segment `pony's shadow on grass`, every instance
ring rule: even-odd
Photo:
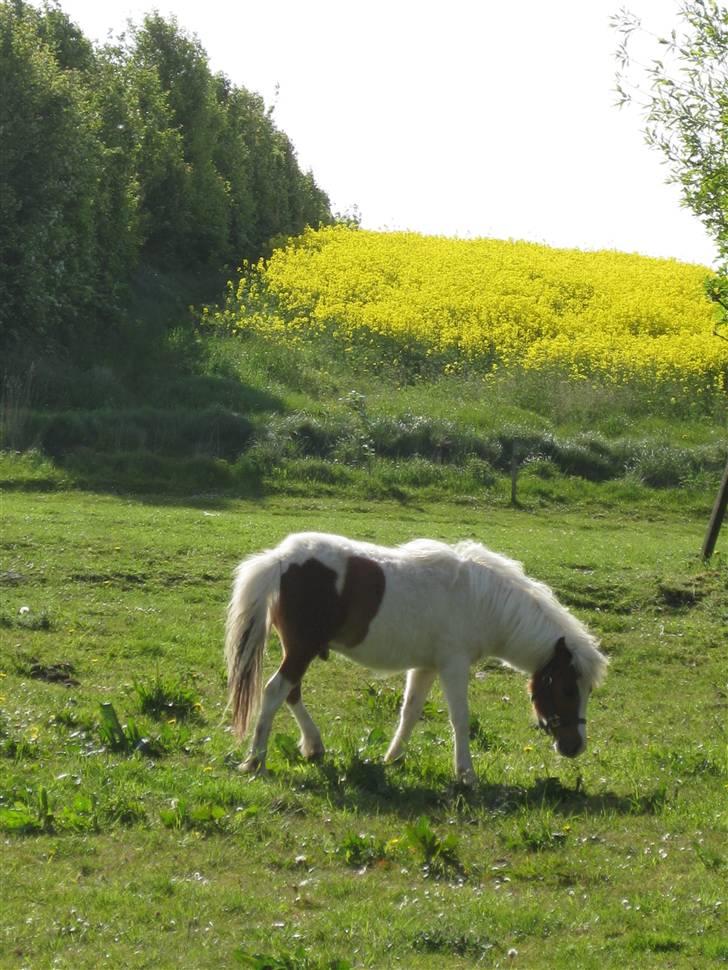
[[[546,808],[555,813],[565,816],[614,814],[628,816],[657,814],[666,803],[666,791],[661,788],[654,791],[625,796],[612,791],[588,792],[579,781],[572,788],[553,776],[536,779],[529,787],[483,780],[470,787],[454,782],[449,774],[428,771],[419,782],[399,764],[387,765],[380,761],[359,758],[339,759],[327,757],[311,765],[291,765],[276,773],[280,781],[288,780],[294,789],[325,797],[338,807],[350,807],[355,803],[362,811],[374,810],[407,818],[432,810],[482,811],[502,815],[516,814],[528,808]]]

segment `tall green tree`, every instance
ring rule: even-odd
[[[224,118],[224,123],[216,143],[214,162],[218,172],[225,182],[229,206],[228,239],[228,250],[232,262],[255,258],[259,253],[256,243],[254,226],[257,206],[253,187],[251,151],[246,138],[247,115],[246,111],[247,93],[236,87],[221,73],[214,78],[217,99]]]
[[[620,67],[617,80],[619,104],[636,103],[643,113],[646,141],[661,153],[667,164],[671,179],[681,187],[684,202],[701,220],[716,243],[725,276],[728,271],[728,9],[714,0],[685,0],[681,7],[679,26],[666,37],[649,35],[638,18],[624,10],[612,20],[621,37],[618,53]],[[655,49],[653,58],[644,66],[635,60],[632,52],[636,35],[652,40]]]
[[[57,46],[42,37],[43,18],[32,8],[17,2],[0,6],[0,129],[3,138],[0,153],[0,344],[7,346],[28,342],[63,343],[81,326],[93,302],[97,251],[95,227],[95,193],[101,165],[99,149],[93,133],[88,104],[78,71],[62,69],[55,54],[59,46],[68,55],[68,49],[60,43],[64,21],[57,16],[55,24]],[[74,51],[88,55],[83,44]],[[69,31],[69,42],[78,39]]]
[[[137,97],[125,66],[104,51],[94,58],[85,75],[90,123],[97,147],[100,162],[95,194],[95,231],[98,254],[96,273],[96,285],[106,304],[118,305],[123,299],[128,281],[139,260],[142,241],[139,176],[140,148],[143,137],[143,128],[137,107]]]
[[[32,352],[63,347],[92,357],[122,326],[122,311],[140,267],[165,272],[176,267],[193,277],[259,257],[273,237],[298,233],[307,225],[330,221],[328,200],[310,175],[301,173],[290,141],[275,126],[261,99],[210,71],[207,57],[198,40],[155,12],[112,43],[96,49],[53,0],[37,8],[22,0],[0,2],[0,351],[27,346]]]
[[[204,262],[218,265],[226,260],[229,229],[228,190],[224,180],[214,165],[218,140],[224,127],[224,115],[220,107],[207,57],[198,40],[183,33],[174,18],[167,20],[155,13],[146,17],[141,28],[134,30],[134,61],[142,68],[154,68],[170,108],[173,125],[180,132],[184,163],[184,177],[175,200],[178,209],[181,232],[176,239],[170,241],[171,255],[184,263]]]
[[[655,57],[645,69],[647,84],[634,83],[630,43],[635,33],[642,30],[639,19],[624,11],[612,21],[623,37],[618,54],[623,72],[617,77],[621,104],[634,100],[633,88],[637,90],[646,122],[645,132],[648,143],[660,151],[668,164],[672,179],[681,186],[684,202],[702,221],[717,244],[720,262],[718,273],[706,280],[706,293],[719,307],[717,334],[726,338],[723,332],[728,326],[728,9],[714,0],[684,0],[680,11],[681,27],[666,37],[654,38],[664,52],[664,57]],[[728,503],[728,465],[716,500],[702,549],[704,559],[712,555]]]

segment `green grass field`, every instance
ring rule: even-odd
[[[678,490],[633,506],[617,499],[514,509],[490,500],[379,502],[354,495],[272,496],[255,501],[207,498],[171,500],[69,491],[32,474],[0,493],[0,965],[15,968],[179,967],[338,968],[518,966],[555,968],[702,967],[728,963],[726,927],[726,740],[728,593],[724,535],[709,567],[698,556],[707,513],[704,499],[680,504]],[[403,766],[379,764],[395,720],[402,679],[380,680],[338,658],[315,664],[305,682],[307,702],[322,731],[328,754],[320,766],[299,763],[294,722],[284,710],[275,721],[269,778],[251,781],[234,770],[241,753],[226,728],[222,629],[232,567],[243,556],[302,528],[335,531],[387,544],[424,536],[450,540],[472,537],[519,559],[600,635],[612,662],[606,685],[591,700],[588,751],[574,763],[559,759],[533,724],[522,676],[493,665],[474,672],[471,692],[473,749],[480,782],[472,793],[452,786],[450,734],[441,694],[434,690]],[[266,661],[272,671],[279,650],[273,642]]]

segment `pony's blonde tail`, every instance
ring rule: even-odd
[[[261,694],[262,660],[270,628],[270,612],[279,592],[281,569],[280,560],[274,551],[266,551],[244,560],[236,569],[231,598],[227,613],[225,647],[228,676],[228,707],[232,709],[232,723],[235,734],[242,738],[257,714]]]

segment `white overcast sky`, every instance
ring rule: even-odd
[[[678,25],[679,0],[438,0],[157,0],[61,0],[62,7],[92,40],[101,41],[154,8],[177,17],[180,27],[198,36],[213,69],[275,104],[275,122],[292,138],[302,167],[311,169],[338,212],[359,208],[365,228],[414,230],[431,234],[527,239],[558,246],[616,249],[711,264],[716,249],[695,216],[680,206],[677,187],[666,184],[666,170],[656,152],[645,145],[637,110],[615,108],[616,36],[608,20],[623,5],[641,17],[645,25],[660,34]]]

